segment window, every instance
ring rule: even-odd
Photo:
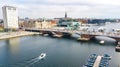
[[[12,7],[8,7],[8,10],[16,10],[16,8]]]

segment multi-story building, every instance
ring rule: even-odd
[[[2,7],[3,13],[4,27],[6,29],[15,29],[19,28],[18,23],[18,12],[16,8],[17,7],[9,6],[4,6]]]
[[[33,20],[29,20],[24,22],[24,26],[22,27],[27,28],[37,28],[40,29],[38,28],[45,29],[50,28],[56,26],[56,23],[53,21],[41,21]]]

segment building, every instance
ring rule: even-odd
[[[49,21],[45,20],[47,21],[43,20],[38,20],[40,21],[36,20],[31,20],[33,19],[26,21],[25,21],[23,25],[24,28],[33,28],[42,29],[46,29],[51,28],[57,25],[55,21]]]
[[[42,26],[40,27],[44,29],[51,28],[51,22],[47,21],[44,21],[42,22],[41,23]]]
[[[22,19],[19,18],[18,22],[19,28],[22,28],[24,25],[25,21],[26,20]]]
[[[63,25],[67,28],[65,29],[74,30],[78,30],[80,25],[82,24],[79,22],[74,22],[70,21],[72,22],[62,22],[62,26]]]
[[[56,20],[51,20],[51,27],[56,27],[57,26],[57,22],[59,21]]]
[[[3,16],[4,24],[4,28],[8,30],[9,29],[18,29],[19,28],[18,23],[18,12],[16,8],[17,7],[9,6],[3,6],[2,8],[3,12]]]
[[[31,20],[27,20],[29,21],[25,21],[23,24],[23,27],[26,28],[41,28],[41,23],[39,21]]]

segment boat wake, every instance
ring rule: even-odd
[[[40,59],[37,58],[39,57],[32,59],[26,62],[27,65],[24,67],[28,67],[38,62]]]
[[[39,57],[35,58],[32,59],[26,62],[27,65],[24,67],[28,67],[36,63],[40,60],[44,59],[46,57],[46,53],[41,53]]]

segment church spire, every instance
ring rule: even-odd
[[[67,18],[67,12],[65,12],[65,18]]]

